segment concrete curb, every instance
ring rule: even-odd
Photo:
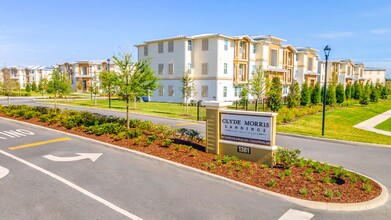
[[[56,132],[61,133],[79,138],[93,142],[103,145],[107,147],[137,155],[150,160],[156,160],[184,170],[191,171],[197,174],[213,178],[218,181],[223,181],[234,186],[242,188],[242,189],[251,190],[258,193],[263,194],[274,196],[285,200],[294,204],[313,209],[331,211],[362,211],[372,209],[380,206],[386,203],[389,198],[389,194],[387,188],[383,185],[377,181],[369,178],[379,184],[382,190],[381,194],[374,199],[369,201],[358,203],[329,203],[312,201],[300,199],[281,194],[264,189],[249,185],[201,170],[178,163],[151,155],[147,154],[137,151],[121,147],[111,144],[65,132],[29,123],[2,117],[0,117],[2,119],[22,124],[26,124],[30,126],[35,127],[47,129]]]
[[[371,147],[376,147],[391,148],[391,145],[379,144],[369,143],[361,142],[357,142],[344,140],[340,140],[324,138],[317,137],[311,136],[307,136],[298,134],[294,134],[281,132],[277,132],[277,135],[281,135],[285,136],[296,137],[305,139],[316,140],[326,142],[330,142],[344,144],[358,145],[362,146]]]

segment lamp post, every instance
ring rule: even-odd
[[[111,108],[111,79],[109,79],[108,83],[109,91],[109,95],[108,93],[109,97],[109,108]],[[108,57],[107,61],[108,69],[109,77],[110,75],[110,60]]]
[[[90,83],[91,97],[91,101],[92,99],[93,90],[92,83],[92,79],[93,81],[92,76],[92,67],[90,64],[90,72],[89,70],[90,80],[91,78]]]
[[[322,136],[324,136],[325,118],[326,100],[326,92],[327,86],[326,88],[327,80],[327,74],[328,60],[329,54],[331,50],[331,49],[328,44],[324,49],[325,55],[325,69],[324,86],[323,103],[323,109],[322,126]]]

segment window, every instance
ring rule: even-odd
[[[158,73],[159,75],[163,75],[164,71],[164,64],[158,64]]]
[[[244,69],[243,71],[244,65],[243,64],[239,64],[239,80],[241,80],[242,82],[243,77],[243,73]]]
[[[224,63],[224,74],[227,74],[228,72],[228,64],[226,63]]]
[[[173,85],[169,85],[168,88],[168,96],[174,96],[174,89]]]
[[[158,45],[158,53],[163,53],[164,51],[163,42],[159,42]]]
[[[163,85],[160,85],[159,88],[159,96],[163,96],[164,94],[164,89]]]
[[[256,52],[256,44],[253,44],[253,50],[252,51],[254,55]]]
[[[239,87],[234,87],[234,96],[237,97],[239,96],[241,88]]]
[[[254,74],[257,70],[256,65],[252,65],[252,72],[254,72]]]
[[[224,41],[224,50],[227,51],[228,49],[228,41],[226,38]]]
[[[202,75],[208,75],[208,63],[202,63]]]
[[[188,63],[187,68],[189,72],[191,72],[192,66],[192,64],[190,63]]]
[[[312,71],[313,69],[313,58],[308,58],[308,70]]]
[[[87,75],[87,67],[82,67],[82,75]]]
[[[207,85],[203,85],[201,88],[201,96],[204,97],[208,97],[208,86]]]
[[[239,45],[239,53],[243,53],[243,42],[240,42]]]
[[[202,39],[202,51],[208,51],[208,39]]]
[[[168,52],[174,52],[174,41],[168,41]]]
[[[223,97],[226,98],[227,96],[227,86],[224,86],[223,89]]]
[[[188,40],[188,51],[191,51],[192,49],[192,41],[190,40]]]
[[[294,56],[296,57],[296,61],[300,60],[299,59],[299,56],[298,55]]]
[[[168,74],[173,74],[174,72],[174,68],[173,63],[169,63],[168,66]]]
[[[144,56],[148,56],[148,45],[145,45],[144,48]]]
[[[98,64],[97,68],[100,72],[101,69],[101,66],[99,65]]]
[[[271,66],[275,66],[276,68],[277,64],[277,50],[272,49],[271,52],[271,59],[270,64]]]

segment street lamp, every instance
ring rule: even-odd
[[[109,108],[111,108],[111,79],[108,80],[109,94],[108,94],[109,96]],[[110,74],[110,60],[109,58],[107,60],[108,70],[109,76]]]
[[[93,91],[92,82],[93,78],[92,80],[92,65],[90,65],[90,72],[89,70],[90,80],[91,78],[90,83],[91,97],[91,101],[92,99]]]
[[[324,86],[323,103],[323,109],[322,126],[322,136],[324,136],[325,118],[326,100],[326,92],[327,86],[326,88],[327,78],[327,74],[328,60],[329,54],[331,50],[331,49],[328,44],[324,49],[325,55],[325,69]]]

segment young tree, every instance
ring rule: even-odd
[[[360,100],[360,99],[362,95],[362,85],[357,81],[355,81],[354,84],[354,99],[359,100]]]
[[[327,87],[326,96],[326,104],[331,106],[335,104],[336,102],[336,90],[335,92],[336,88],[334,86],[330,85]]]
[[[273,77],[271,84],[270,89],[268,93],[268,99],[267,104],[270,109],[275,112],[279,110],[282,106],[282,88],[281,84],[280,79],[279,77]]]
[[[252,77],[249,81],[249,93],[254,97],[255,101],[255,111],[258,111],[258,105],[265,95],[267,86],[267,81],[265,73],[261,65],[260,67],[256,69],[258,70],[252,72]]]
[[[31,88],[33,92],[37,92],[37,85],[35,81],[31,84],[33,85],[31,87],[33,88]]]
[[[350,83],[349,82],[346,86],[345,91],[345,96],[348,101],[351,97],[352,95],[352,87]]]
[[[71,92],[71,84],[69,79],[67,75],[59,72],[58,69],[54,69],[51,79],[49,80],[47,85],[46,92],[50,94],[54,94],[55,102],[54,108],[56,109],[57,107],[57,97],[68,94]]]
[[[11,74],[9,70],[5,68],[1,70],[3,74],[3,87],[2,85],[3,94],[8,97],[7,98],[8,105],[10,105],[10,95],[11,97],[13,92],[17,87],[18,89],[18,84],[15,80],[11,79]]]
[[[25,91],[29,93],[30,91],[31,93],[31,87],[29,83],[27,83],[25,89]]]
[[[365,86],[364,88],[363,86],[363,92],[360,98],[359,103],[363,105],[368,105],[369,103],[369,98],[370,90],[369,86]]]
[[[340,83],[339,83],[336,88],[336,102],[339,104],[343,103],[345,100],[345,93],[343,85]]]
[[[311,95],[309,87],[307,82],[304,82],[302,85],[301,92],[301,96],[300,105],[304,106],[308,106],[306,105],[310,104],[311,99]]]
[[[153,71],[150,67],[151,62],[150,58],[142,59],[136,62],[133,62],[131,53],[125,51],[117,55],[119,56],[113,56],[114,65],[118,66],[120,71],[118,75],[120,76],[119,85],[120,89],[119,94],[126,102],[126,112],[127,128],[129,128],[130,119],[129,116],[129,103],[132,98],[134,102],[134,106],[136,109],[136,98],[141,96],[148,95],[157,88],[157,77],[155,77]]]
[[[245,108],[248,102],[248,97],[249,91],[248,86],[249,88],[248,84],[244,84],[246,85],[243,85],[240,93],[240,105],[243,106],[243,110]]]
[[[370,98],[371,103],[372,102],[376,102],[375,103],[379,101],[379,96],[380,96],[378,88],[380,87],[378,86],[374,86],[372,83],[370,86],[371,91]]]
[[[381,91],[381,95],[380,95],[382,99],[387,99],[389,94],[390,94],[389,90],[387,86],[383,86]]]
[[[186,115],[188,115],[188,109],[189,99],[193,96],[195,95],[195,86],[194,81],[191,75],[191,73],[188,69],[188,71],[185,71],[181,81],[182,81],[182,85],[180,89],[182,93],[182,96],[184,100]]]
[[[111,96],[113,93],[115,94],[117,87],[119,78],[116,73],[117,72],[111,71],[110,72],[105,70],[106,71],[102,71],[99,75],[100,86],[102,89],[104,91],[109,94],[109,109],[111,106]]]
[[[312,89],[311,96],[311,103],[315,105],[321,102],[321,91],[319,82],[318,81]]]
[[[301,96],[300,93],[300,87],[297,81],[294,81],[290,87],[289,90],[289,94],[287,96],[287,104],[288,108],[293,108],[298,106],[299,105],[300,105]]]

